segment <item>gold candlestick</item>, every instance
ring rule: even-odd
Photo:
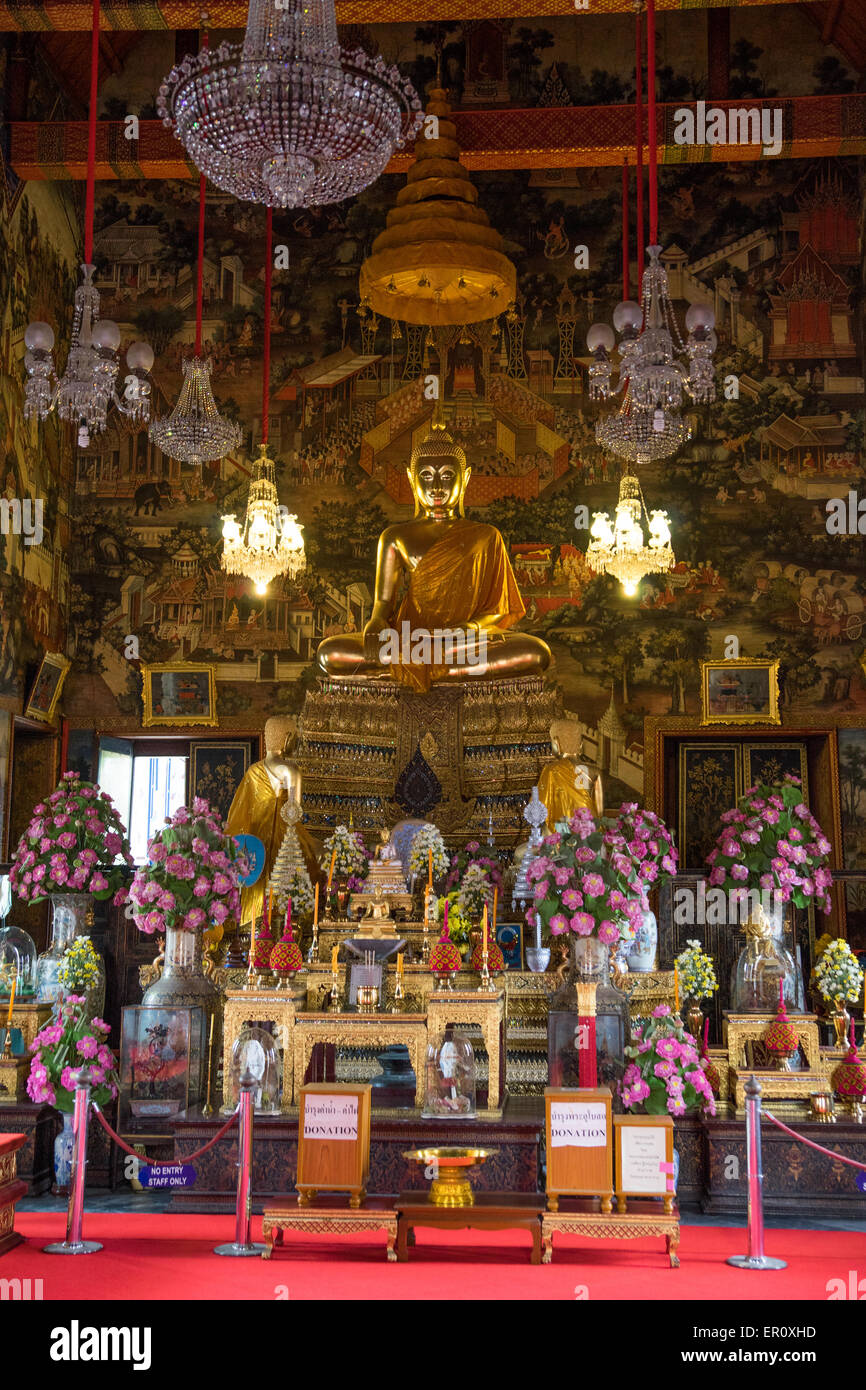
[[[335,967],[332,973],[332,981],[329,996],[329,1011],[336,1013],[342,1012],[342,993],[341,984],[338,972]]]
[[[313,920],[312,933],[312,939],[307,954],[307,962],[310,964],[318,962],[319,956],[319,930],[317,917]]]
[[[480,983],[476,992],[495,992],[496,985],[489,973],[489,967],[488,963],[489,955],[487,947],[484,947],[482,951],[482,966],[480,974]]]
[[[390,1014],[398,1014],[402,1012],[405,999],[405,995],[402,974],[398,971],[395,982],[393,1000],[389,1010]]]
[[[214,1023],[215,1016],[212,1012],[210,1022],[208,1045],[208,1061],[205,1103],[202,1109],[202,1115],[207,1118],[213,1114],[213,1109],[210,1103],[212,1072]]]

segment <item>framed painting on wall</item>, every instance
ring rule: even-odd
[[[25,713],[26,717],[49,723],[53,722],[55,712],[67,673],[71,664],[69,660],[60,654],[54,653],[46,653],[43,658],[26,706]]]
[[[190,742],[189,771],[189,788],[190,800],[195,797],[203,797],[218,810],[222,820],[226,818],[236,791],[250,764],[251,751],[249,740],[222,741],[218,740],[203,740]]]
[[[719,833],[721,815],[734,806],[741,792],[740,773],[741,764],[739,743],[705,742],[683,743],[678,750],[678,845],[681,869],[689,871],[702,871]]]
[[[866,728],[839,728],[838,735],[839,783],[842,835],[842,865],[845,870],[866,872]],[[845,891],[848,942],[854,951],[860,953],[866,952],[866,882],[846,882]]]
[[[203,664],[175,663],[163,665],[141,665],[144,708],[142,722],[144,727],[159,725],[217,725],[215,675],[215,666]]]
[[[746,658],[701,662],[702,724],[778,724],[782,721],[779,711],[778,661]]]
[[[787,773],[799,777],[803,790],[804,800],[808,805],[809,799],[807,755],[805,743],[792,743],[761,742],[743,744],[744,770],[744,787],[751,787],[758,783],[775,784],[781,781]]]

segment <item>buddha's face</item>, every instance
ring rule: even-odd
[[[471,470],[459,458],[447,456],[419,459],[408,472],[418,510],[426,516],[443,517],[455,515],[459,511]]]

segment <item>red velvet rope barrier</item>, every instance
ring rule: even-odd
[[[99,38],[100,0],[93,0],[92,21],[90,99],[88,119],[87,177],[86,182],[84,259],[86,264],[92,264],[94,215],[97,107],[99,65]]]
[[[262,443],[267,445],[269,429],[270,342],[271,316],[271,294],[273,261],[272,238],[272,208],[268,206],[266,217],[266,250],[264,300],[264,320],[263,333],[264,337],[263,370],[262,431]]]
[[[762,1108],[761,1113],[763,1117],[769,1120],[790,1136],[812,1149],[844,1164],[866,1171],[866,1164],[854,1160],[829,1150],[795,1132],[769,1112]]]
[[[656,108],[655,10],[655,0],[647,0],[647,98],[649,166],[649,245],[658,244],[658,154]]]
[[[143,1157],[125,1143],[125,1142],[108,1123],[97,1103],[92,1101],[92,1108],[103,1128],[109,1136],[123,1151],[147,1165],[161,1164],[165,1161]],[[226,1122],[204,1146],[192,1154],[183,1156],[177,1163],[191,1163],[202,1156],[222,1138],[238,1117],[239,1112],[235,1110]]]

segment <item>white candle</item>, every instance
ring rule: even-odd
[[[536,948],[541,949],[541,925],[540,914],[536,911]]]

